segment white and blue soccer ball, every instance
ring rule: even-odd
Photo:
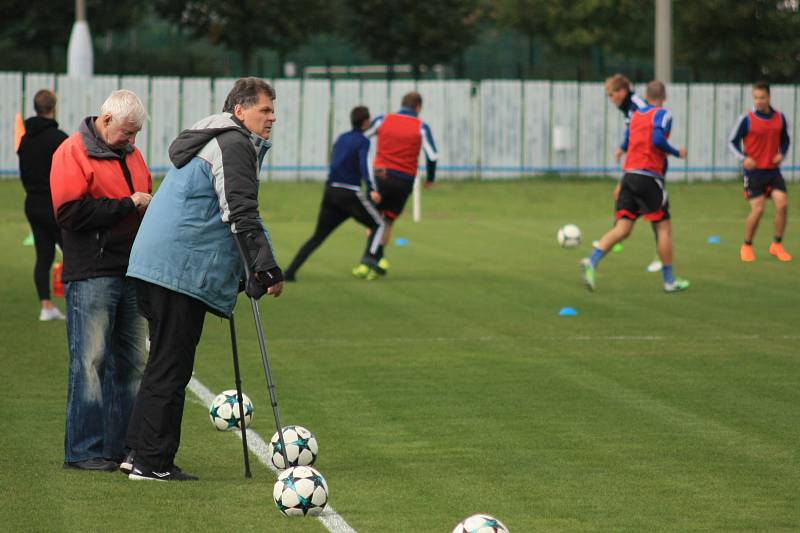
[[[580,230],[575,224],[567,224],[559,229],[557,233],[557,238],[559,245],[565,248],[572,248],[576,247],[580,244],[582,235]]]
[[[217,430],[226,431],[236,428],[241,429],[241,424],[239,406],[236,390],[226,390],[215,397],[209,408],[209,413],[211,421]],[[253,414],[253,405],[248,396],[243,393],[242,395],[244,411],[244,417],[245,427],[249,427]]]
[[[327,483],[321,473],[312,467],[308,466],[298,466],[285,469],[279,476],[274,486],[273,498],[278,509],[286,516],[318,516],[326,506],[329,495]]]
[[[509,533],[508,528],[501,522],[492,516],[484,514],[476,514],[467,518],[458,524],[454,529],[452,533]]]
[[[271,462],[276,468],[281,470],[288,467],[301,466],[308,466],[314,464],[318,453],[318,444],[315,435],[305,427],[294,425],[282,427],[284,443],[286,447],[286,454],[289,464],[285,464],[284,458],[282,452],[278,432],[275,432],[270,441],[269,447]]]

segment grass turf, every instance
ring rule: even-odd
[[[304,424],[317,434],[321,450],[317,466],[330,483],[332,505],[358,531],[448,532],[460,519],[477,512],[493,513],[514,531],[790,531],[799,529],[800,339],[798,332],[800,240],[796,235],[797,202],[792,202],[786,247],[799,259],[784,265],[767,255],[772,211],[769,207],[756,240],[757,262],[743,265],[737,258],[747,208],[737,183],[670,184],[675,240],[675,271],[693,282],[688,293],[663,295],[659,275],[644,272],[653,255],[652,231],[641,222],[621,254],[611,253],[599,267],[597,292],[589,294],[579,279],[578,260],[611,224],[610,181],[544,179],[531,181],[442,183],[424,196],[422,224],[403,217],[394,230],[409,243],[386,251],[393,265],[387,279],[369,283],[349,277],[364,242],[364,231],[349,221],[315,253],[280,299],[260,301],[284,424]],[[0,433],[0,519],[7,530],[88,531],[324,531],[319,521],[283,518],[270,500],[274,476],[255,460],[254,479],[243,481],[240,440],[212,429],[205,406],[190,398],[186,407],[178,463],[203,481],[179,485],[128,482],[123,476],[61,470],[67,359],[64,323],[40,323],[32,278],[33,248],[20,246],[27,232],[19,182],[0,182],[1,302],[3,429]],[[263,184],[262,210],[284,267],[312,229],[321,191],[319,184]],[[257,406],[252,429],[269,439],[273,424],[248,302],[242,298],[236,313],[244,387]],[[196,377],[216,393],[233,385],[227,323],[208,315],[197,358]],[[578,250],[563,250],[554,243],[558,226],[575,222],[585,234]],[[578,309],[578,317],[556,316],[564,305]],[[720,235],[720,245],[706,244],[709,235]]]

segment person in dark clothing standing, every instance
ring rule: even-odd
[[[379,203],[381,198],[373,178],[369,173],[367,160],[370,142],[363,133],[369,126],[370,117],[368,108],[359,105],[351,110],[351,121],[353,129],[339,136],[334,144],[329,176],[326,185],[314,233],[300,249],[285,273],[285,280],[294,282],[296,273],[308,258],[341,223],[352,217],[369,229],[366,249],[360,263],[373,270],[380,271],[378,264],[381,245],[385,227],[383,218],[375,204]],[[370,198],[361,190],[361,180],[365,182]],[[369,278],[376,279],[377,273]]]
[[[61,143],[67,138],[67,134],[60,130],[54,118],[57,99],[54,93],[46,89],[38,91],[34,97],[34,107],[36,115],[25,120],[25,134],[22,138],[18,149],[20,176],[26,193],[25,206],[25,213],[31,227],[34,238],[36,257],[34,269],[34,280],[41,305],[39,321],[65,320],[64,314],[50,300],[50,271],[55,255],[55,246],[62,244],[61,233],[55,219],[50,188],[50,173],[53,154]]]

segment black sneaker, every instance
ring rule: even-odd
[[[133,469],[133,465],[134,461],[135,451],[130,451],[125,457],[119,466],[119,470],[124,474],[129,475]]]
[[[66,462],[62,465],[64,469],[73,469],[95,471],[114,471],[117,467],[117,463],[112,461],[101,458],[92,458],[87,460],[72,462]]]
[[[132,470],[128,477],[132,480],[174,481],[194,481],[200,479],[197,477],[186,473],[176,467],[174,467],[166,471],[162,472],[155,471],[143,466],[134,463]]]

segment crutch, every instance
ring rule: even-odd
[[[243,448],[244,466],[245,470],[244,474],[247,479],[252,477],[250,466],[247,439],[247,430],[241,385],[241,381],[235,328],[234,315],[232,311],[229,321],[231,340],[237,397],[239,408],[239,419],[240,419]]]
[[[278,405],[270,367],[264,334],[259,310],[257,302],[254,297],[250,297],[251,305],[257,333],[262,362],[267,381],[271,404],[275,420],[278,437],[285,468],[289,468],[289,462],[283,436]],[[250,261],[244,249],[236,236],[232,236],[235,242],[245,269],[246,283],[254,274],[251,270]]]

